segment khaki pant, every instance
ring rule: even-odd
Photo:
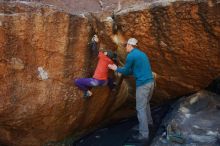
[[[148,124],[153,124],[153,121],[151,115],[150,106],[149,102],[152,96],[154,88],[154,82],[150,82],[136,88],[136,105],[137,115],[139,123],[139,133],[144,137],[148,138],[149,134]]]

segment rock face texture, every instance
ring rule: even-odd
[[[161,133],[157,136],[156,136],[151,145],[152,146],[173,146],[186,145],[191,146],[196,145],[207,146],[216,146],[220,145],[220,140],[219,142],[220,134],[220,129],[219,131],[220,123],[220,114],[219,110],[220,100],[220,96],[206,91],[199,91],[199,92],[190,96],[181,99],[172,107],[172,111],[166,117],[160,127],[166,127],[167,135],[162,136],[165,131],[160,129]]]
[[[218,1],[214,3],[210,2],[203,2],[199,3],[191,2],[177,2],[167,6],[161,6],[149,5],[150,8],[136,11],[123,11],[118,13],[116,17],[116,22],[123,36],[130,37],[136,37],[139,41],[138,47],[147,53],[151,62],[153,70],[156,74],[157,87],[154,95],[158,98],[153,98],[160,102],[169,98],[180,96],[189,93],[194,92],[200,89],[207,87],[211,81],[219,76],[220,66],[220,5]]]
[[[91,12],[95,13],[98,12],[114,11],[118,11],[122,9],[125,9],[129,7],[133,7],[135,5],[140,5],[147,1],[152,1],[150,0],[89,0],[91,1],[83,0],[64,0],[60,1],[56,0],[33,0],[36,1],[41,2],[45,4],[48,4],[57,6],[63,9],[68,12],[73,14],[77,14]]]
[[[105,119],[115,111],[126,100],[127,86],[123,83],[121,87],[124,93],[122,98],[114,98],[110,96],[108,87],[103,87],[94,91],[95,96],[88,101],[82,100],[82,94],[73,84],[73,79],[77,77],[89,77],[91,71],[90,62],[91,60],[87,46],[90,33],[88,19],[78,16],[74,16],[57,10],[52,7],[43,6],[33,3],[23,4],[25,3],[1,3],[0,8],[0,98],[0,142],[10,146],[14,145],[27,146],[34,145],[38,146],[50,142],[60,140],[73,133],[75,135],[80,134],[93,127],[98,125],[101,120]]]
[[[105,119],[111,116],[116,110],[122,106],[126,107],[126,101],[129,97],[130,85],[124,80],[119,88],[116,99],[112,97],[107,87],[101,87],[93,90],[95,96],[88,101],[81,100],[82,94],[73,84],[73,79],[77,77],[91,77],[96,61],[90,54],[88,50],[88,43],[95,32],[100,38],[100,46],[117,51],[122,63],[125,57],[125,51],[121,44],[130,37],[136,37],[139,41],[138,47],[149,55],[154,73],[155,72],[157,85],[153,100],[156,104],[175,97],[191,93],[206,87],[209,83],[220,75],[220,24],[219,1],[202,1],[198,3],[193,1],[183,2],[155,1],[151,2],[145,1],[79,1],[39,1],[33,2],[8,2],[0,3],[0,101],[0,142],[9,145],[27,146],[34,145],[42,145],[51,142],[60,140],[71,134],[78,136],[97,126]],[[55,5],[60,8],[42,4],[46,3]],[[94,13],[84,12],[88,10]],[[127,115],[122,112],[123,117]]]

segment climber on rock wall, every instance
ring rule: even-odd
[[[112,89],[114,88],[114,84],[113,79],[108,77],[108,73],[109,69],[107,65],[116,63],[117,58],[117,54],[111,51],[104,51],[104,49],[103,49],[99,51],[98,50],[96,47],[99,40],[98,39],[97,35],[94,35],[92,39],[93,46],[92,44],[90,48],[95,55],[97,51],[98,53],[98,63],[96,67],[96,69],[92,78],[79,78],[75,79],[74,83],[79,89],[83,91],[84,95],[82,96],[85,98],[92,96],[91,88],[94,87],[107,85]]]

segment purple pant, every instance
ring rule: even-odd
[[[75,79],[75,84],[79,89],[83,91],[87,91],[91,89],[91,87],[102,86],[107,85],[108,81],[109,80],[99,80],[92,78],[78,78],[80,79]]]

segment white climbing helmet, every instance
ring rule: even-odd
[[[131,38],[127,41],[127,45],[128,44],[136,46],[138,42],[137,39],[133,38]]]

